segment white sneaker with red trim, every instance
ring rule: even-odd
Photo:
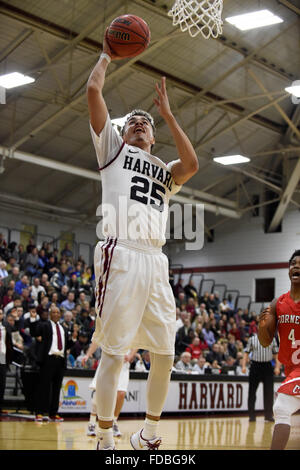
[[[143,429],[131,435],[130,440],[131,446],[132,446],[134,450],[158,450],[159,447],[161,443],[161,438],[159,437],[155,437],[149,440],[145,439],[142,437],[142,433]]]

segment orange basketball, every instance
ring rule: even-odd
[[[150,42],[150,30],[146,22],[141,18],[134,15],[122,15],[122,16],[115,18],[107,29],[106,34],[106,40],[113,53],[114,53],[120,57],[133,57],[144,51],[148,46]]]

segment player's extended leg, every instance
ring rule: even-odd
[[[118,390],[117,392],[117,396],[115,409],[114,413],[113,432],[114,437],[119,437],[122,435],[118,426],[118,424],[117,422],[124,403],[126,392],[122,390]]]
[[[94,389],[92,393],[91,407],[91,411],[89,419],[87,434],[89,436],[96,436],[96,427],[97,417],[97,413],[96,394]]]
[[[151,366],[147,382],[146,401],[147,405],[146,418],[144,424],[143,429],[139,431],[131,436],[131,444],[135,450],[151,450],[156,448],[160,445],[161,439],[157,435],[159,422],[163,407],[167,396],[172,368],[174,359],[173,355],[162,355],[154,353],[150,353],[150,358]]]
[[[286,446],[289,438],[291,425],[291,417],[293,413],[300,409],[300,397],[293,396],[282,393],[278,393],[273,409],[275,420],[275,424],[273,432],[273,436],[271,446],[271,450],[283,450]]]
[[[120,372],[124,361],[124,356],[118,355],[109,355],[102,350],[98,376],[97,374],[96,391],[97,412],[99,429],[98,438],[97,449],[113,449],[114,445],[113,432],[112,428],[116,401],[118,384]]]

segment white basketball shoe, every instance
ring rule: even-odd
[[[158,450],[159,447],[161,443],[161,438],[159,437],[155,437],[149,440],[145,439],[142,437],[142,433],[143,429],[131,435],[130,440],[131,446],[132,446],[134,450]]]

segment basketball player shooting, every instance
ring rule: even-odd
[[[174,298],[168,279],[168,259],[162,252],[165,236],[169,200],[198,170],[198,159],[189,139],[177,122],[170,108],[166,87],[166,79],[162,78],[160,84],[156,84],[156,96],[154,102],[160,115],[165,121],[173,137],[179,157],[168,165],[150,152],[155,142],[155,128],[152,116],[145,111],[135,110],[129,114],[121,136],[114,130],[102,92],[109,61],[124,58],[114,54],[104,37],[103,53],[92,71],[87,84],[87,93],[91,132],[102,176],[102,202],[112,207],[116,213],[116,220],[121,214],[123,222],[118,225],[108,222],[105,242],[99,242],[96,247],[94,261],[96,280],[96,307],[97,315],[96,326],[92,341],[101,347],[102,353],[96,387],[96,396],[98,420],[97,450],[115,449],[112,429],[119,376],[126,352],[132,347],[150,350],[151,366],[147,382],[146,401],[146,416],[142,429],[131,436],[131,446],[137,450],[153,450],[159,447],[161,439],[158,435],[158,424],[167,395],[174,355],[176,311]],[[124,223],[129,221],[133,209],[140,228],[138,236],[129,229],[126,237],[120,231]],[[127,217],[120,208],[119,199],[125,197],[128,205]]]
[[[289,276],[291,284],[290,291],[273,300],[270,306],[263,310],[259,318],[259,329],[258,334],[259,340],[263,347],[267,347],[271,343],[277,329],[280,342],[278,358],[281,363],[285,366],[285,374],[286,378],[278,389],[278,395],[273,407],[275,422],[271,446],[271,450],[281,450],[285,449],[289,438],[291,426],[291,415],[300,409],[300,250],[296,250],[289,261]]]

